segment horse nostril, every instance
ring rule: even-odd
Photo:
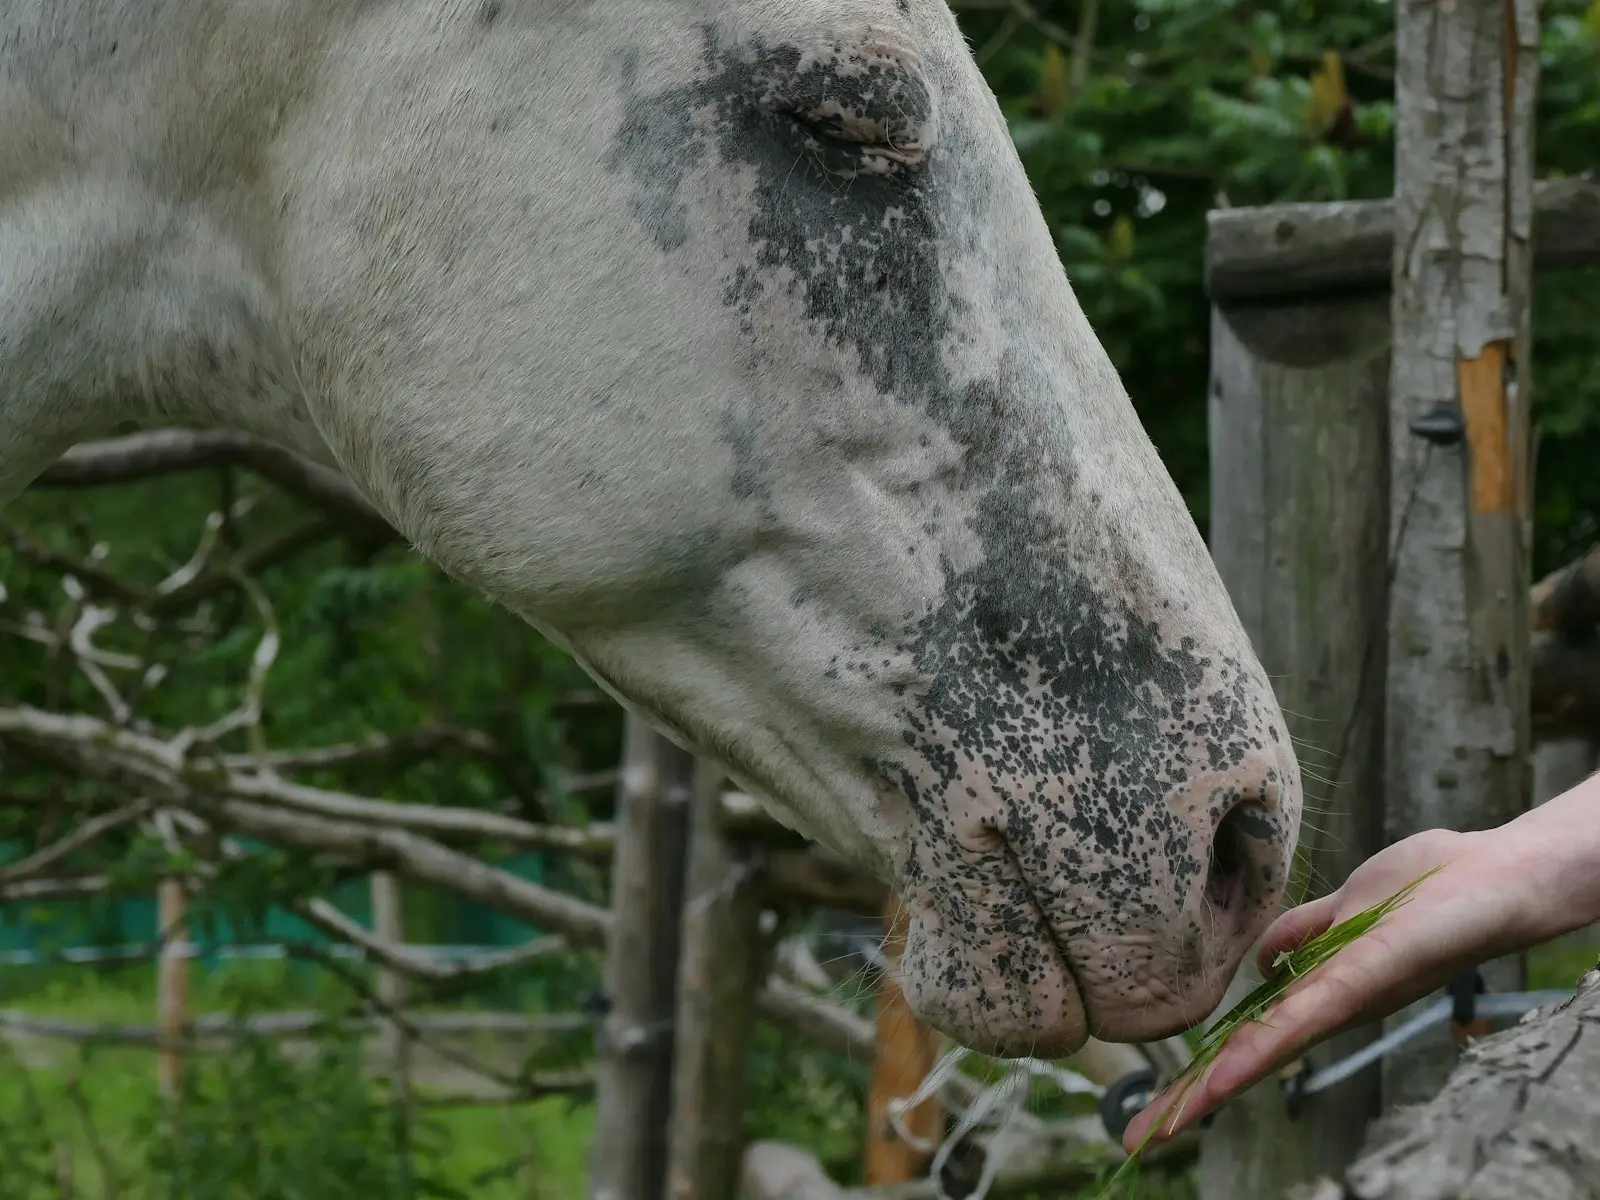
[[[957,842],[970,853],[979,854],[991,854],[1011,849],[1004,829],[992,820],[985,819],[957,826]]]
[[[1212,841],[1206,891],[1207,900],[1222,911],[1239,909],[1253,899],[1258,882],[1257,860],[1275,841],[1275,829],[1260,805],[1247,802],[1237,804],[1220,823]]]

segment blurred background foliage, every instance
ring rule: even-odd
[[[1393,6],[1383,0],[955,0],[953,7],[1000,102],[1074,288],[1203,530],[1208,519],[1206,402],[1209,311],[1201,280],[1206,212],[1217,206],[1386,196],[1391,186]],[[210,512],[232,512],[214,534],[268,595],[283,645],[265,692],[265,735],[273,747],[315,746],[439,725],[487,733],[496,755],[444,749],[304,776],[307,781],[393,799],[497,808],[539,821],[607,819],[610,790],[569,794],[566,781],[617,763],[620,717],[562,654],[510,615],[463,589],[395,544],[374,544],[239,470],[221,469],[89,491],[32,491],[0,515],[0,702],[97,713],[101,701],[45,635],[74,611],[59,582],[64,563],[147,590],[192,557]],[[130,1168],[188,1181],[176,1194],[322,1197],[396,1192],[395,1171],[419,1194],[502,1194],[470,1186],[483,1162],[448,1181],[436,1143],[399,1163],[381,1104],[348,1089],[336,1055],[300,1075],[295,1105],[272,1100],[287,1087],[280,1060],[263,1051],[231,1073],[213,1068],[189,1123],[162,1140],[135,1119],[149,1108],[148,1081],[138,1084],[124,1139],[140,1147]],[[1551,570],[1597,537],[1600,502],[1600,279],[1586,273],[1541,279],[1536,290],[1536,572]],[[163,666],[137,690],[140,714],[170,730],[215,719],[237,704],[262,628],[261,614],[240,589],[221,588],[172,620],[109,628],[99,644]],[[755,1053],[752,1133],[811,1142],[847,1180],[859,1155],[865,1071],[765,1029]],[[1600,157],[1600,0],[1545,0],[1537,160],[1543,177],[1588,172]],[[105,798],[47,763],[0,756],[0,847],[46,843]],[[44,1196],[59,1134],[39,1131],[77,1120],[72,1091],[87,1065],[0,1088],[4,1159],[36,1164]],[[70,1009],[59,975],[0,968],[0,1006]],[[282,1165],[336,1144],[377,1147],[323,1189]],[[227,1161],[231,1175],[202,1174],[251,1107],[291,1132],[242,1145]],[[407,931],[415,941],[453,940],[439,904],[415,887],[408,891]],[[162,855],[133,834],[115,845],[120,861],[85,864],[151,876]],[[549,862],[546,881],[595,899],[604,894],[599,873]],[[275,861],[272,886],[325,890],[337,883],[303,864]],[[562,1151],[573,1177],[503,1194],[575,1195],[582,1156]],[[268,887],[237,887],[232,920],[244,928]],[[568,1008],[590,979],[582,972],[543,996]],[[577,1137],[568,1105],[546,1124],[547,1140]],[[282,1006],[304,1005],[305,987],[284,983],[273,992]],[[292,1111],[334,1115],[293,1122]]]

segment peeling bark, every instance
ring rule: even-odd
[[[1600,970],[1585,975],[1574,999],[1530,1015],[1516,1027],[1472,1044],[1438,1096],[1426,1104],[1401,1110],[1373,1127],[1364,1152],[1339,1180],[1325,1179],[1291,1194],[1294,1200],[1588,1200],[1600,1196],[1600,1043]]]
[[[1427,828],[1481,829],[1497,827],[1527,808],[1529,796],[1528,434],[1532,196],[1532,118],[1538,67],[1538,21],[1532,0],[1405,0],[1397,6],[1396,159],[1390,407],[1391,588],[1387,682],[1385,834],[1391,842]],[[1442,1032],[1384,1060],[1384,1102],[1405,1103],[1427,1097],[1442,1083],[1456,1054]],[[1484,964],[1484,977],[1493,990],[1517,990],[1524,980],[1522,955]],[[1427,417],[1438,430],[1460,429],[1457,438],[1419,435],[1413,423]]]

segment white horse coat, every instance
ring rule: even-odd
[[[1276,703],[1192,522],[1076,303],[999,111],[943,3],[921,0],[12,0],[0,5],[0,502],[76,441],[128,417],[246,428],[337,467],[424,555],[516,611],[571,652],[606,688],[816,835],[893,881],[913,915],[904,966],[911,1005],[966,1045],[1000,1051],[1067,1051],[1085,1038],[1150,1039],[1206,1014],[1279,897],[1299,821],[1300,779]]]

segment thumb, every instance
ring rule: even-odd
[[[1279,953],[1293,950],[1309,939],[1327,931],[1333,925],[1338,914],[1339,893],[1337,892],[1289,910],[1278,917],[1263,935],[1257,951],[1257,967],[1265,978],[1273,974],[1273,963]]]

